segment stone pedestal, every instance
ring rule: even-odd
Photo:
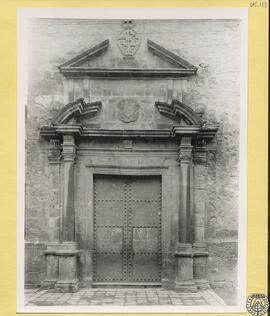
[[[186,244],[182,243],[182,244],[179,243],[175,252],[176,262],[176,271],[175,290],[178,292],[196,292],[197,290],[193,278],[193,252],[192,245],[187,243]]]
[[[59,278],[55,286],[55,290],[62,292],[76,292],[79,287],[79,281],[77,277],[77,258],[79,253],[77,249],[77,242],[62,242],[57,253],[59,260]]]
[[[77,277],[77,259],[79,252],[77,249],[77,242],[61,242],[59,243],[49,243],[47,246],[47,250],[45,251],[47,268],[47,275],[45,279],[42,284],[42,288],[54,288],[58,291],[63,292],[77,292],[79,285],[79,281]]]
[[[42,288],[53,288],[58,279],[59,272],[58,265],[58,258],[55,254],[50,251],[46,250],[48,251],[45,251],[46,261],[46,279],[44,280],[43,281],[41,285]]]
[[[209,288],[209,284],[207,280],[207,272],[208,252],[205,244],[201,243],[195,243],[193,246],[193,261],[194,277],[194,281],[198,288],[201,289],[205,289]]]

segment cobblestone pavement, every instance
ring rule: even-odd
[[[76,293],[56,293],[51,290],[47,290],[29,289],[25,290],[25,306],[86,306],[93,305],[98,306],[102,305],[135,306],[166,305],[201,306],[219,306],[226,305],[222,299],[212,290],[202,290],[196,293],[177,293],[171,290],[167,290],[160,288],[131,288],[133,289],[121,288],[114,289],[108,288],[91,288],[87,289],[81,289]]]

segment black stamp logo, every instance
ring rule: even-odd
[[[269,307],[269,302],[267,296],[263,294],[251,294],[247,299],[246,306],[249,313],[255,316],[259,316],[264,315],[267,311]]]

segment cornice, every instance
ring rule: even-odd
[[[83,126],[80,124],[66,125],[60,125],[47,126],[41,127],[40,132],[41,136],[48,140],[52,138],[60,138],[64,135],[74,135],[75,137],[92,138],[102,138],[111,139],[115,138],[124,139],[128,138],[133,139],[133,138],[150,139],[177,138],[184,136],[190,136],[194,138],[206,139],[206,143],[213,138],[217,130],[217,127],[211,128],[202,128],[199,126],[175,126],[171,129],[136,130],[110,129],[95,129]]]
[[[119,79],[132,79],[136,78],[145,79],[175,78],[186,77],[193,76],[195,73],[193,69],[175,68],[157,68],[153,69],[137,68],[101,68],[79,67],[71,67],[73,68],[65,67],[61,67],[60,72],[67,78],[88,78],[88,77],[100,79],[102,78]]]

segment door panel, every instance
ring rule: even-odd
[[[123,232],[123,228],[121,227],[98,227],[96,235],[96,251],[99,252],[116,252],[121,253],[121,252],[123,248],[123,238],[124,240]]]
[[[95,256],[95,260],[94,265],[96,266],[95,275],[95,281],[106,282],[121,282],[123,281],[125,277],[123,273],[123,264],[122,260],[121,255],[117,254],[96,254]]]
[[[124,196],[124,190],[125,182],[123,181],[123,177],[114,176],[102,175],[97,175],[99,176],[95,177],[96,181],[94,181],[95,188],[95,192],[97,199],[101,201],[104,200],[106,201],[111,200],[115,201],[116,200],[123,200]]]
[[[159,282],[161,270],[161,180],[159,176],[129,176],[95,175],[94,181],[94,282],[101,282],[130,283],[139,282]]]
[[[153,252],[158,253],[160,249],[159,233],[159,229],[154,228],[150,228],[140,227],[141,228],[134,227],[133,230],[133,250],[136,254],[141,252],[146,253],[151,253]]]
[[[154,200],[159,199],[160,189],[160,180],[159,176],[143,176],[139,177],[133,177],[132,180],[132,196],[134,200]]]
[[[158,254],[135,254],[133,257],[133,267],[132,280],[138,282],[158,282],[160,281],[159,256]]]
[[[132,218],[132,225],[135,226],[142,226],[140,227],[149,226],[159,226],[160,218],[160,202],[157,200],[132,200],[134,201],[130,201],[131,214]]]
[[[120,226],[124,225],[124,201],[118,200],[117,201],[113,200],[97,200],[95,204],[96,221],[96,225],[103,226]]]

